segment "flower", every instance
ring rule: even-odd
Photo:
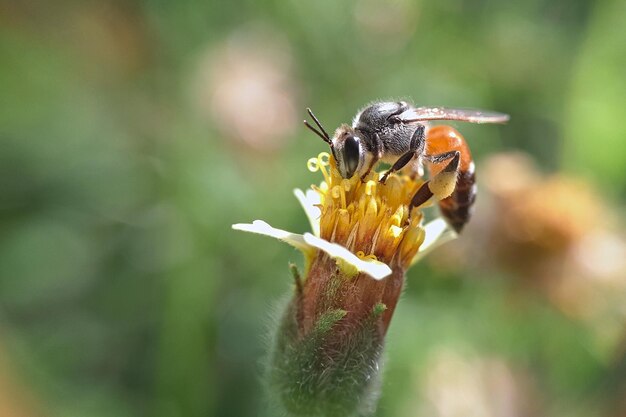
[[[436,219],[422,226],[423,214],[415,207],[410,217],[408,209],[410,199],[423,182],[395,174],[390,175],[385,184],[378,182],[379,173],[370,173],[366,181],[355,178],[349,180],[341,178],[334,161],[325,151],[306,163],[310,171],[323,173],[324,181],[318,186],[313,185],[306,193],[299,189],[294,190],[294,194],[301,204],[311,224],[312,233],[296,234],[275,228],[260,219],[250,224],[234,224],[233,229],[270,236],[286,242],[302,252],[309,267],[319,250],[336,260],[338,266],[346,276],[351,277],[363,272],[378,281],[392,274],[392,265],[406,269],[435,247],[455,237],[454,232],[448,230],[444,220]]]
[[[259,219],[250,224],[234,224],[234,229],[270,236],[281,240],[300,250],[305,258],[305,280],[301,279],[296,267],[292,268],[296,284],[296,290],[277,331],[269,369],[270,382],[286,415],[337,416],[362,415],[372,411],[377,399],[381,353],[385,334],[402,289],[406,270],[430,250],[455,236],[441,218],[423,225],[424,216],[420,207],[410,208],[411,199],[423,183],[422,179],[396,173],[389,175],[384,185],[379,180],[381,174],[372,171],[362,180],[356,176],[350,180],[342,178],[332,157],[325,151],[307,162],[308,170],[322,173],[323,181],[305,192],[295,189],[295,194],[301,203],[309,219],[313,233],[297,234],[274,228]]]

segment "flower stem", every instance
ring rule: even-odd
[[[350,278],[341,273],[334,260],[319,251],[303,283],[295,266],[289,266],[296,282],[294,296],[285,311],[276,334],[268,375],[272,393],[281,405],[287,415],[295,417],[306,416],[333,417],[366,416],[374,411],[379,394],[381,358],[386,330],[401,290],[404,277],[403,271],[398,268],[386,280],[376,281],[363,274]]]

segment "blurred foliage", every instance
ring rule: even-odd
[[[516,149],[532,154],[544,171],[560,171],[588,178],[611,205],[621,207],[626,196],[626,148],[624,118],[626,8],[618,0],[497,2],[493,0],[399,1],[217,1],[0,0],[0,303],[0,358],[12,371],[0,372],[0,394],[2,415],[89,416],[254,416],[266,414],[260,376],[267,324],[275,321],[275,305],[290,287],[287,263],[299,255],[280,244],[232,232],[230,224],[261,218],[280,228],[301,232],[309,226],[290,190],[318,181],[305,170],[306,159],[323,149],[322,143],[298,124],[310,105],[329,129],[349,120],[358,108],[376,98],[409,98],[417,103],[493,109],[513,115],[508,126],[461,126],[479,162],[496,151]],[[391,326],[380,416],[426,416],[428,362],[441,346],[467,358],[498,357],[532,388],[522,389],[532,415],[617,415],[625,391],[623,347],[597,340],[606,323],[581,321],[563,312],[539,291],[519,284],[507,270],[483,267],[447,269],[428,261],[409,272],[408,287]]]

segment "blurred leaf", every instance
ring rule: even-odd
[[[594,3],[595,9],[588,30],[588,35],[584,42],[577,60],[568,109],[563,128],[565,137],[564,146],[563,163],[566,168],[580,175],[590,175],[608,192],[626,194],[626,118],[623,113],[626,106],[626,84],[624,77],[626,70],[626,31],[619,29],[626,27],[626,9],[620,0],[606,0]],[[546,142],[552,138],[545,138]]]

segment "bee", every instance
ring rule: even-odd
[[[315,128],[305,120],[304,124],[329,145],[341,177],[348,179],[358,175],[362,182],[379,161],[391,164],[391,168],[379,179],[384,184],[389,175],[408,166],[412,168],[414,175],[421,175],[421,168],[424,164],[429,170],[430,178],[420,187],[411,200],[410,208],[419,207],[434,196],[444,217],[453,229],[459,234],[470,218],[476,197],[475,166],[468,146],[462,135],[451,126],[442,125],[430,127],[427,122],[436,120],[459,121],[474,123],[506,123],[510,118],[506,114],[488,111],[437,107],[416,107],[404,101],[392,102],[374,102],[357,113],[351,126],[345,124],[338,127],[332,139],[309,107],[307,111],[319,129]]]

